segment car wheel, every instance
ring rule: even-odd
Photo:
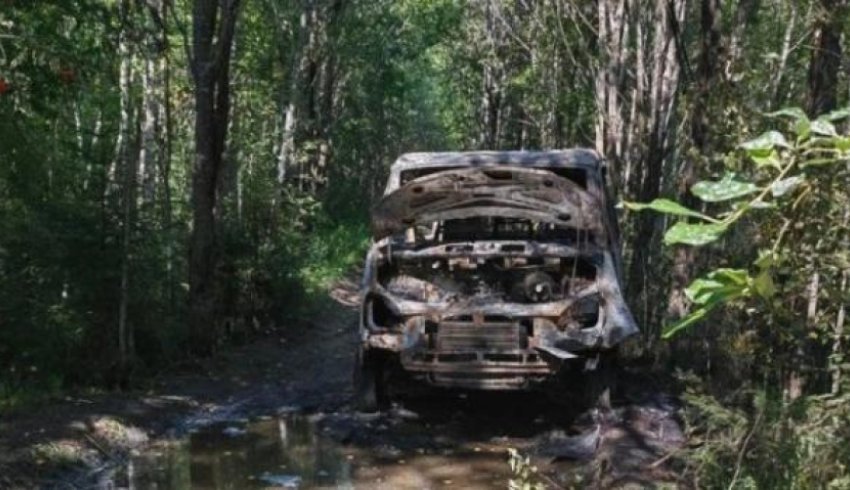
[[[359,411],[368,412],[376,412],[386,408],[389,404],[387,393],[387,385],[385,364],[383,356],[360,347],[357,352],[353,376],[354,386],[354,404]]]
[[[587,365],[584,375],[583,386],[583,400],[587,409],[611,410],[612,406],[612,400],[616,391],[617,385],[617,361],[616,351],[600,352],[595,359],[589,359]]]

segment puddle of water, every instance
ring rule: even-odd
[[[324,488],[415,489],[451,487],[456,488],[504,488],[509,477],[504,448],[484,448],[480,447],[387,449],[383,438],[376,444],[344,444],[331,437],[314,418],[297,415],[289,415],[279,418],[262,420],[243,425],[228,424],[211,426],[190,435],[187,439],[154,448],[132,458],[127,467],[124,484],[137,489],[160,488],[176,489],[283,488],[315,489]],[[404,439],[408,431],[427,433],[429,428],[406,422],[406,427],[396,427],[390,432],[402,431],[395,436]],[[360,431],[382,430],[362,425],[351,430]]]

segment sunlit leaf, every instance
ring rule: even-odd
[[[774,197],[781,197],[799,187],[806,179],[801,175],[797,175],[774,182],[771,186],[771,192]]]
[[[794,119],[794,131],[798,138],[803,139],[807,138],[809,135],[811,126],[811,122],[808,117],[802,109],[795,107],[791,108],[786,108],[766,114],[767,117],[788,117]]]
[[[745,294],[750,283],[749,277],[746,271],[741,269],[728,269],[724,268],[713,271],[703,278],[699,278],[693,281],[684,291],[687,297],[696,304],[701,305],[707,305],[714,302],[721,301],[725,301]]]
[[[719,281],[725,284],[734,284],[740,286],[747,286],[749,276],[746,270],[740,269],[721,268],[710,272],[707,276],[708,278]]]
[[[759,199],[748,204],[749,207],[753,209],[772,209],[776,207],[776,204],[773,202],[769,202]]]
[[[764,151],[755,151],[749,152],[749,156],[754,162],[758,168],[769,167],[780,168],[781,164],[780,156],[776,150],[771,149]]]
[[[778,262],[778,255],[771,250],[762,250],[759,252],[759,256],[754,263],[755,266],[760,269],[766,269],[771,267]]]
[[[689,300],[697,304],[703,305],[707,303],[711,296],[715,292],[724,288],[724,283],[716,280],[705,278],[697,278],[684,291]]]
[[[664,326],[662,333],[662,338],[667,339],[672,337],[682,330],[703,319],[716,305],[716,304],[699,308],[689,314],[678,321],[672,324]]]
[[[789,148],[791,147],[782,133],[775,131],[769,131],[756,138],[740,144],[740,147],[749,153],[754,152],[758,153],[777,148]]]
[[[798,120],[794,125],[794,131],[797,136],[799,140],[805,140],[810,136],[812,127],[811,122],[807,119],[803,120]]]
[[[667,214],[683,216],[694,217],[706,220],[710,220],[711,218],[703,214],[688,208],[672,200],[662,198],[658,198],[649,203],[639,203],[625,202],[624,205],[629,209],[637,211],[641,211],[649,209],[662,213]]]
[[[776,288],[769,270],[766,269],[759,273],[753,280],[753,288],[758,295],[765,299],[771,298],[776,292]]]
[[[708,202],[720,202],[744,196],[758,191],[760,189],[753,183],[735,180],[731,174],[727,174],[721,181],[705,181],[697,182],[691,189],[691,193],[702,200]]]
[[[683,244],[695,246],[701,246],[716,241],[726,231],[727,226],[723,224],[707,224],[678,222],[665,233],[664,240],[665,245],[679,244]]]
[[[777,111],[766,114],[767,117],[790,117],[796,120],[807,120],[809,119],[805,112],[801,108],[795,107],[788,108],[784,108]]]
[[[819,117],[818,119],[834,122],[850,117],[850,107],[841,109],[835,110],[828,113]]]
[[[685,290],[686,296],[693,302],[700,307],[685,317],[673,324],[664,327],[662,337],[666,339],[671,337],[680,331],[703,319],[712,309],[721,304],[748,294],[751,281],[746,271],[742,269],[734,269],[722,268],[711,272],[705,277],[694,280]],[[766,293],[769,292],[767,284],[763,284]]]
[[[818,119],[811,122],[811,132],[818,135],[832,137],[838,136],[837,130],[834,125],[830,122],[824,119]]]

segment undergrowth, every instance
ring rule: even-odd
[[[691,481],[696,488],[769,489],[850,488],[848,469],[850,462],[850,396],[803,396],[790,402],[779,390],[764,387],[719,394],[710,393],[696,376],[683,376],[687,388],[682,396],[685,406],[683,413],[689,441],[680,458],[685,468],[685,481]]]

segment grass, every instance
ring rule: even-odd
[[[362,223],[340,223],[332,225],[326,225],[311,235],[308,241],[307,253],[304,261],[300,266],[298,274],[309,296],[322,295],[332,283],[349,273],[356,267],[362,264],[369,244],[369,234],[366,225]]]
[[[60,386],[56,385],[45,386],[45,383],[22,383],[14,385],[11,383],[0,380],[0,414],[4,414],[38,405],[58,396],[62,393]]]

